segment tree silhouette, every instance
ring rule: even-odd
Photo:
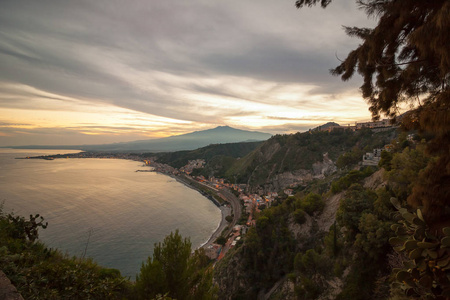
[[[140,299],[151,299],[161,295],[165,295],[179,300],[186,299],[214,299],[216,291],[212,282],[212,271],[208,268],[209,260],[204,253],[203,249],[196,250],[192,255],[191,243],[188,238],[183,239],[177,230],[164,238],[164,241],[155,245],[153,257],[148,257],[147,262],[142,264],[140,273],[136,279],[136,290]]]
[[[446,0],[421,1],[401,0],[356,0],[359,7],[364,10],[368,16],[376,17],[378,22],[374,28],[345,27],[347,34],[361,39],[362,43],[347,56],[331,73],[340,77],[344,81],[350,79],[356,71],[363,77],[363,83],[360,88],[363,96],[369,104],[373,118],[377,119],[383,114],[393,118],[399,114],[399,104],[409,104],[414,108],[403,116],[402,123],[405,129],[414,129],[426,133],[432,137],[428,145],[428,152],[439,158],[430,164],[408,199],[408,203],[416,207],[423,206],[423,212],[427,221],[432,227],[439,228],[449,224],[450,216],[449,202],[450,196],[450,48],[450,1]],[[320,4],[324,8],[330,4],[332,0],[299,0],[295,3],[298,8]]]

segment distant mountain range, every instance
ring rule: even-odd
[[[263,141],[268,139],[273,135],[266,133],[253,131],[249,131],[237,129],[227,126],[220,126],[215,128],[201,131],[196,131],[191,133],[175,136],[165,138],[127,142],[109,144],[93,145],[65,145],[51,146],[35,145],[11,147],[17,149],[78,149],[86,151],[136,152],[165,152],[185,150],[192,150],[207,146],[211,144],[217,144],[243,142]]]

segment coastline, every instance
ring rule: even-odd
[[[207,248],[212,244],[213,244],[216,239],[220,236],[224,229],[228,226],[228,222],[226,221],[225,217],[230,214],[230,208],[225,206],[221,206],[223,207],[220,207],[222,218],[218,226],[207,241],[198,247],[199,248]]]
[[[136,170],[136,172],[155,172],[164,175],[168,176],[183,184],[187,187],[194,190],[198,191],[201,195],[210,201],[220,209],[221,213],[221,218],[218,223],[217,227],[212,233],[207,240],[198,246],[197,249],[202,248],[206,248],[210,246],[222,233],[230,224],[226,221],[226,217],[232,214],[231,204],[229,203],[221,205],[218,201],[209,195],[205,194],[202,190],[195,186],[190,183],[190,179],[184,177],[157,171],[153,170]],[[142,162],[141,160],[133,159],[126,157],[116,158],[114,159],[122,159]],[[55,158],[61,158],[59,157],[70,158],[65,154],[57,154]],[[82,157],[85,158],[97,158],[95,157]],[[43,158],[41,157],[32,157],[35,158]],[[51,160],[55,159],[53,157],[52,156]],[[78,151],[77,149],[72,151]],[[78,152],[74,154],[79,154]],[[78,156],[74,158],[79,158]]]
[[[226,217],[231,214],[231,207],[228,205],[218,205],[218,203],[210,198],[205,196],[199,189],[189,184],[189,182],[185,179],[179,176],[174,175],[170,174],[160,173],[170,177],[190,188],[195,190],[202,194],[202,195],[214,204],[219,208],[221,212],[221,216],[222,216],[217,228],[215,230],[211,235],[208,240],[199,246],[198,248],[206,248],[210,246],[221,234],[223,231],[228,225],[228,221],[226,221]]]

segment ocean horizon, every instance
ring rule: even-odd
[[[221,211],[208,199],[196,191],[168,176],[154,172],[135,172],[145,168],[142,162],[119,159],[78,158],[49,160],[35,159],[15,159],[19,157],[73,153],[81,152],[77,150],[60,150],[0,149],[0,203],[3,202],[3,212],[24,216],[41,214],[49,225],[47,229],[39,231],[40,238],[46,245],[71,255],[90,257],[102,266],[119,269],[123,275],[133,279],[140,269],[142,262],[152,255],[154,244],[163,241],[164,237],[178,229],[183,237],[189,237],[194,250],[206,242],[219,225],[221,218]]]

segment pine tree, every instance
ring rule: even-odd
[[[216,289],[213,284],[212,279],[212,271],[209,267],[209,260],[206,256],[203,249],[198,249],[192,255],[191,243],[189,238],[183,239],[177,229],[176,232],[167,236],[162,243],[155,244],[153,257],[148,257],[147,262],[142,264],[140,273],[136,279],[136,288],[137,296],[141,299],[151,299],[161,295],[170,297],[181,300],[199,299],[206,300],[215,299]]]
[[[438,157],[437,161],[431,162],[407,200],[413,206],[423,206],[423,211],[428,223],[437,228],[445,226],[450,220],[450,69],[450,0],[357,0],[356,2],[369,16],[376,17],[378,22],[374,28],[345,27],[347,34],[361,39],[362,43],[347,56],[331,73],[338,76],[345,81],[351,78],[356,70],[363,78],[361,89],[362,95],[370,105],[370,110],[374,119],[378,119],[382,114],[392,117],[398,116],[400,104],[406,103],[414,107],[401,120],[405,129],[414,129],[433,135],[428,147],[429,153]],[[324,8],[330,4],[331,0],[297,0],[296,4],[297,8],[319,4]]]

